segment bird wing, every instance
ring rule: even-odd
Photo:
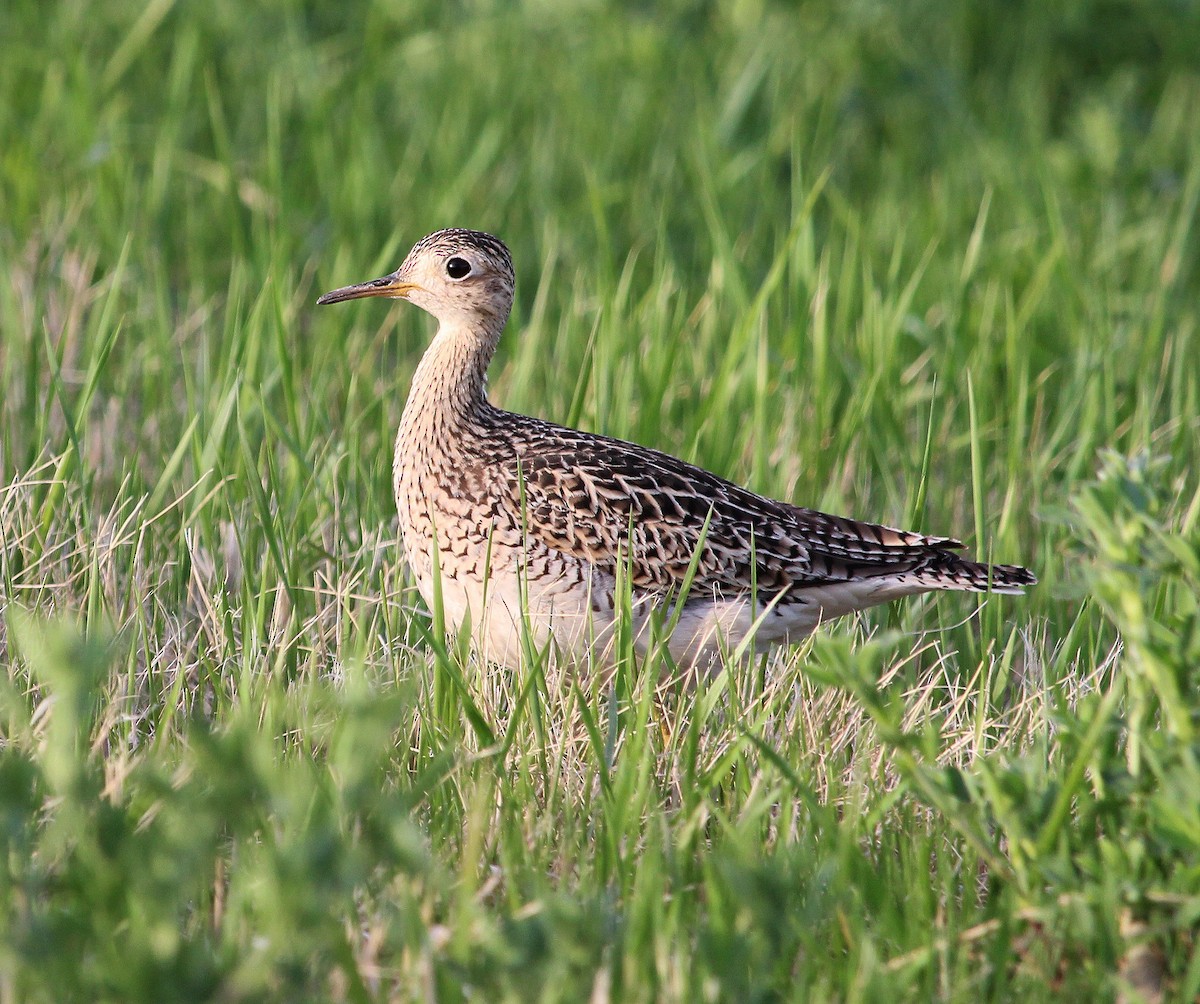
[[[555,428],[552,443],[519,451],[520,485],[514,484],[509,497],[524,497],[528,532],[548,546],[613,570],[624,563],[636,588],[670,588],[680,586],[694,557],[698,555],[693,587],[723,593],[756,589],[769,593],[869,576],[913,571],[963,545],[950,538],[932,537],[839,517],[761,497],[707,471],[660,452],[618,440]]]

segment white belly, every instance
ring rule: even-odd
[[[580,576],[577,571],[556,577],[530,578],[514,573],[491,572],[484,581],[447,574],[440,576],[440,601],[446,629],[453,632],[469,625],[474,647],[484,658],[514,668],[530,655],[568,661],[579,667],[604,671],[612,667],[617,637],[616,584],[611,575],[589,568]],[[766,610],[746,599],[707,602],[696,596],[673,621],[673,612],[650,597],[635,599],[630,615],[630,629],[636,651],[643,656],[663,642],[680,670],[712,670],[722,658],[736,651],[753,631],[753,644],[760,650],[782,643],[799,641],[822,621],[822,609],[816,605]],[[437,608],[433,570],[418,579],[419,591],[431,611]]]
[[[487,542],[472,541],[461,554],[462,537],[455,538],[460,548],[458,559],[442,563],[440,574],[415,540],[409,552],[419,591],[431,611],[439,607],[435,579],[440,582],[440,604],[446,629],[454,633],[468,624],[476,650],[486,659],[514,668],[531,656],[569,662],[580,668],[603,672],[612,667],[617,632],[616,583],[612,576],[579,559],[545,549],[529,555],[519,544],[493,536]],[[706,598],[694,592],[666,636],[665,645],[680,670],[711,671],[726,656],[751,647],[743,645],[749,636],[756,651],[802,640],[825,620],[928,588],[902,576],[835,583],[813,588],[776,606],[752,603],[748,596],[729,599]],[[629,623],[634,645],[641,656],[661,643],[674,613],[650,595],[635,599]]]
[[[610,648],[614,622],[612,607],[613,584],[610,577],[594,571],[582,574],[578,568],[527,576],[512,562],[503,561],[503,555],[495,554],[484,578],[448,573],[440,575],[440,602],[447,631],[454,632],[468,626],[477,651],[486,659],[508,666],[517,666],[525,656],[550,654],[554,659],[566,658],[580,666]],[[436,572],[431,568],[425,576],[415,569],[419,591],[431,611],[437,608]]]

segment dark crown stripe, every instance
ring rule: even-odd
[[[510,251],[502,241],[490,234],[484,232],[460,228],[449,228],[432,233],[416,244],[408,256],[409,260],[414,260],[420,253],[432,252],[447,256],[457,251],[469,249],[478,251],[490,260],[499,270],[512,276],[514,270]]]

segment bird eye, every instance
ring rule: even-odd
[[[449,277],[453,279],[462,279],[471,273],[471,265],[466,259],[459,257],[451,257],[446,262],[446,270]]]

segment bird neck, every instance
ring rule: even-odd
[[[486,374],[504,325],[502,320],[482,331],[461,323],[443,322],[416,369],[401,421],[400,439],[436,440],[450,433],[461,436],[482,419],[491,408],[486,396]]]

